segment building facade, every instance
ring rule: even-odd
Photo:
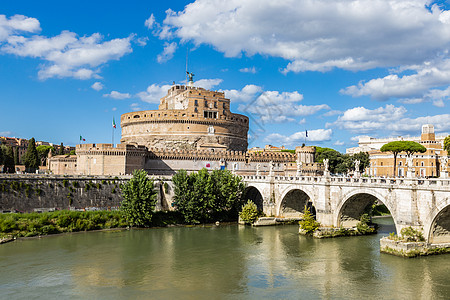
[[[445,177],[450,170],[450,166],[447,158],[448,154],[447,151],[443,150],[443,140],[436,140],[434,130],[434,126],[430,124],[422,125],[422,133],[419,141],[416,141],[427,149],[425,153],[417,153],[408,159],[406,153],[398,153],[396,161],[396,172],[395,176],[406,177],[409,169],[413,177]],[[388,152],[382,152],[378,150],[368,150],[370,157],[370,165],[366,170],[367,175],[375,176],[394,177],[394,158],[392,153]]]

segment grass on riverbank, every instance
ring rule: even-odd
[[[17,213],[5,214],[0,215],[0,238],[7,237],[28,237],[32,236],[53,234],[67,232],[85,231],[102,229],[126,227],[127,224],[125,219],[120,211],[91,211],[87,212],[79,211],[64,211],[47,212],[43,213],[29,213],[21,214]]]
[[[69,232],[85,231],[116,228],[126,228],[128,225],[122,211],[72,211],[62,210],[62,211],[39,213],[23,213],[25,214],[16,213],[0,214],[0,239],[16,237],[28,237]],[[170,225],[183,224],[183,219],[180,213],[169,211],[159,211],[153,213],[153,217],[150,226],[155,227],[164,227]]]

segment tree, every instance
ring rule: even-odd
[[[229,170],[216,170],[210,173],[205,168],[195,173],[188,175],[185,170],[180,170],[173,176],[174,190],[175,195],[173,205],[184,217],[186,223],[205,223],[217,220],[224,220],[237,219],[239,210],[242,204],[242,196],[245,186],[240,177],[233,175]]]
[[[133,173],[133,177],[123,186],[122,193],[124,199],[121,204],[121,208],[129,225],[132,226],[149,226],[151,221],[156,202],[157,192],[154,188],[153,181],[148,178],[147,173],[143,170],[135,170]]]
[[[3,163],[3,161],[4,157],[2,148],[3,148],[0,144],[0,165],[4,164]]]
[[[26,172],[30,172],[33,173],[39,168],[40,164],[38,153],[36,149],[35,140],[36,139],[32,138],[29,141],[27,150],[25,154],[24,161]]]
[[[402,142],[403,141],[393,141],[382,146],[380,149],[381,152],[392,152],[394,157],[394,165],[393,176],[396,177],[396,164],[397,156],[400,152],[404,151],[404,146]]]
[[[45,165],[46,160],[50,151],[54,154],[55,150],[53,146],[45,145],[39,145],[41,146],[37,146],[36,148],[41,165]]]
[[[250,200],[248,200],[246,204],[243,206],[241,211],[239,214],[240,219],[243,221],[243,222],[252,224],[253,223],[258,219],[259,213],[256,204],[255,204]]]
[[[20,164],[19,155],[19,147],[15,147],[14,152],[14,159],[15,165],[19,165]]]
[[[320,227],[320,223],[316,221],[314,217],[311,213],[308,207],[305,204],[303,219],[302,221],[299,221],[300,228],[307,234],[311,234]]]
[[[405,152],[408,157],[409,157],[415,153],[422,153],[426,152],[426,148],[422,145],[416,142],[410,141],[396,141],[385,144],[381,147],[380,151],[385,152],[392,152],[394,156],[394,169],[393,176],[396,177],[396,159],[398,154],[402,152]]]
[[[76,155],[76,150],[71,150],[69,154],[72,155]]]
[[[444,139],[444,150],[448,151],[447,152],[447,155],[449,155],[450,153],[450,135],[448,136]]]
[[[329,171],[332,173],[346,173],[347,171],[347,166],[343,164],[345,160],[343,155],[339,152],[335,150],[328,148],[324,148],[328,150],[321,151],[319,155],[316,156],[316,161],[322,163],[324,159],[328,159],[329,161]]]
[[[15,168],[13,151],[12,147],[8,146],[3,146],[3,151],[4,155],[3,160],[3,172],[6,173],[13,173],[15,172]]]
[[[58,156],[59,155],[64,155],[64,146],[62,141],[59,148]]]

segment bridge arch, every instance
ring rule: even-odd
[[[250,185],[246,187],[243,194],[243,198],[245,202],[248,200],[254,201],[252,202],[255,203],[258,209],[259,210],[263,211],[263,203],[264,203],[262,194],[258,188]]]
[[[304,213],[305,204],[309,208],[312,213],[315,214],[315,209],[312,196],[310,192],[304,189],[297,187],[292,187],[285,190],[280,198],[280,200],[277,209],[277,214],[281,216],[290,217],[298,217]]]
[[[398,225],[396,221],[396,210],[394,205],[388,200],[379,193],[373,190],[369,189],[356,189],[344,195],[336,207],[335,212],[335,223],[337,227],[343,226],[344,227],[351,227],[356,226],[360,219],[360,217],[364,212],[368,210],[370,205],[372,205],[376,201],[378,201],[385,205],[391,214],[394,221],[396,232],[398,232]]]
[[[450,198],[446,198],[443,202],[436,206],[431,212],[425,223],[425,229],[424,236],[429,243],[437,244],[435,243],[450,243]]]

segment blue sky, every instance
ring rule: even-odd
[[[189,53],[189,70],[195,74],[196,85],[215,90],[223,90],[232,101],[232,111],[250,116],[249,146],[284,145],[290,148],[303,143],[308,129],[307,144],[331,147],[343,151],[348,147],[356,146],[358,135],[378,137],[418,135],[422,124],[433,123],[439,136],[450,133],[450,111],[448,107],[450,94],[450,13],[447,1],[384,1],[380,0],[338,1],[199,0],[195,1],[2,1],[0,8],[0,135],[30,138],[69,145],[78,144],[80,134],[90,143],[111,143],[112,117],[119,123],[121,114],[135,110],[157,109],[159,100],[172,82],[183,83],[185,76],[186,53]],[[120,125],[115,132],[115,142],[120,139]]]

